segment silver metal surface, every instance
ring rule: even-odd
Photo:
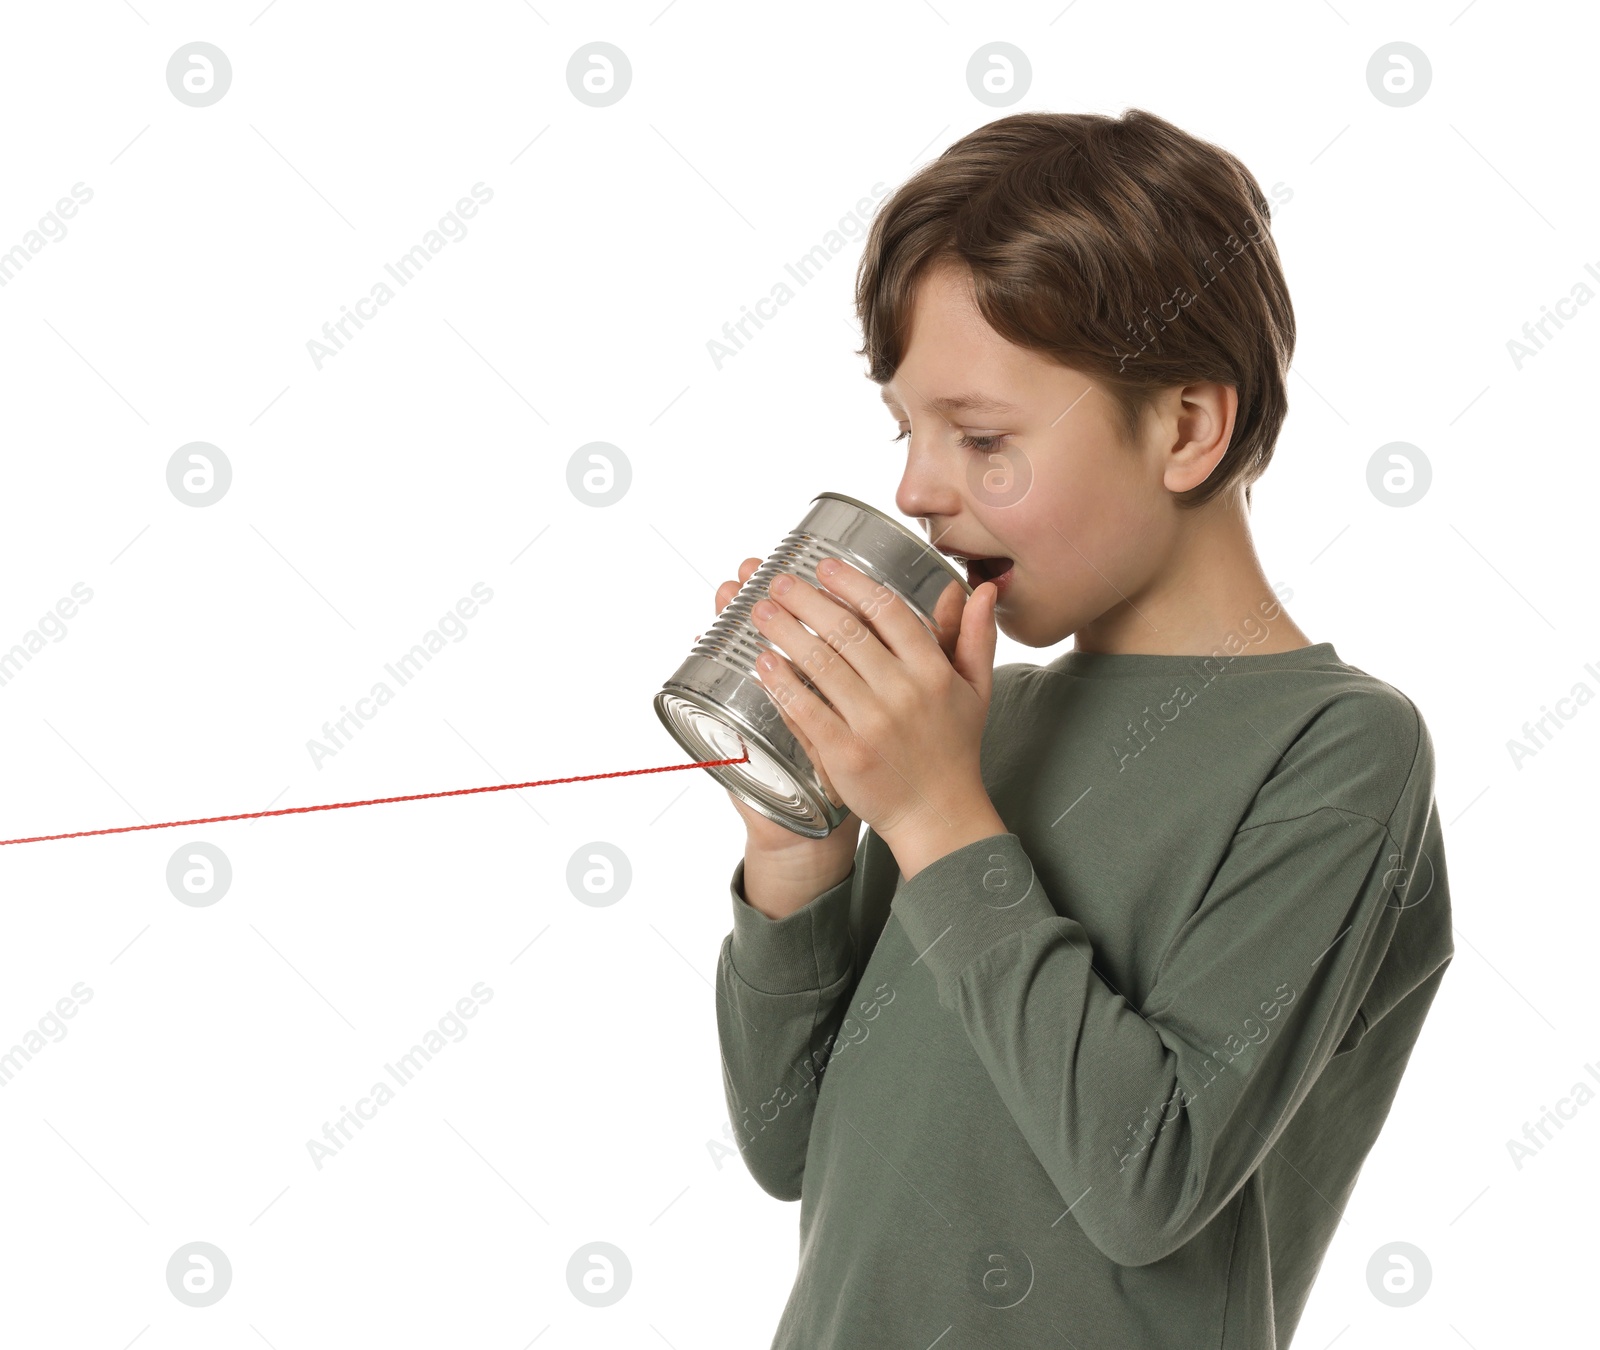
[[[788,659],[750,623],[750,611],[780,572],[787,572],[826,592],[816,575],[816,566],[825,556],[844,560],[893,591],[935,633],[934,611],[939,598],[954,580],[968,598],[973,590],[955,566],[930,543],[878,509],[843,494],[825,492],[815,497],[805,517],[747,580],[654,698],[654,708],[670,735],[697,761],[749,757],[749,762],[711,767],[706,771],[751,807],[803,837],[823,838],[844,821],[849,807],[830,800],[815,769],[758,679],[753,662],[765,650]],[[829,702],[796,662],[790,665],[817,697]]]

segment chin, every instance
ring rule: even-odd
[[[1070,629],[1058,633],[1048,627],[1044,627],[1026,615],[1019,615],[997,608],[996,613],[997,630],[1016,642],[1031,648],[1040,649],[1054,646],[1072,634]]]

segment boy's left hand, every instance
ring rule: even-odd
[[[997,587],[985,581],[963,602],[961,588],[953,581],[937,604],[935,618],[955,638],[948,650],[894,592],[842,561],[829,576],[825,561],[818,574],[824,590],[792,576],[786,594],[770,596],[771,616],[753,610],[751,621],[827,698],[826,704],[782,661],[766,653],[757,665],[763,686],[785,717],[805,733],[842,801],[893,847],[894,836],[947,829],[993,809],[980,775],[979,752],[992,689],[996,634],[994,609]]]

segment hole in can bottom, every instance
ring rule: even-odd
[[[690,701],[674,699],[668,701],[666,711],[697,759],[715,760],[748,757],[747,763],[726,765],[707,770],[754,808],[791,827],[798,827],[805,832],[826,831],[826,824],[810,803],[811,793],[803,790],[792,768],[745,737],[736,727],[713,716]]]

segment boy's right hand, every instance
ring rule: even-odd
[[[747,826],[747,860],[753,850],[782,864],[784,870],[799,875],[847,875],[854,860],[862,819],[851,810],[842,823],[823,839],[807,839],[755,810],[729,791],[729,798]],[[763,563],[761,558],[749,557],[738,568],[739,581],[725,581],[715,592],[715,612],[719,614]],[[774,699],[780,715],[814,765],[830,800],[839,805],[844,804],[812,752],[811,743]]]

